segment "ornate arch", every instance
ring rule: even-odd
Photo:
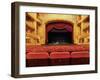
[[[46,24],[46,43],[48,43],[48,32],[52,30],[53,29],[57,30],[56,29],[64,30],[65,32],[65,30],[71,32],[72,32],[72,39],[73,37],[73,23],[69,21],[61,20],[51,20],[53,21],[48,21]]]

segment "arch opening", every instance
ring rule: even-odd
[[[69,22],[65,21],[53,21],[49,22],[46,26],[46,43],[49,44],[73,44],[73,24]]]

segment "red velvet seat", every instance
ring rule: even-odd
[[[66,65],[70,64],[70,56],[69,52],[52,52],[50,55],[51,66],[52,65]]]
[[[26,66],[28,67],[41,66],[48,66],[48,62],[49,56],[47,52],[29,52],[31,53],[27,53],[26,58]]]
[[[27,68],[29,66],[44,66],[53,65],[57,65],[72,64],[89,64],[89,45],[29,45],[27,46],[26,47],[26,64]],[[50,56],[48,54],[49,52]],[[73,53],[70,53],[71,52]]]
[[[71,62],[72,66],[74,64],[89,64],[89,52],[87,51],[81,51],[79,52],[72,52],[71,55]]]
[[[46,46],[36,45],[31,46],[33,45],[29,46],[26,46],[27,51],[26,49],[26,51],[35,52],[45,52],[43,51],[48,52],[63,52],[74,51],[72,52],[77,51],[89,51],[89,46],[87,45],[51,45],[53,46],[44,45]]]

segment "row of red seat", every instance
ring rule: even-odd
[[[89,64],[89,51],[79,51],[77,52],[51,52],[50,54],[47,52],[30,52],[26,54],[26,65],[27,67],[42,66],[46,66],[61,65],[67,65],[82,64]]]
[[[60,52],[58,51],[62,52],[73,51],[89,51],[89,45],[58,45],[60,46],[56,45],[50,46],[46,45],[46,46],[37,45],[33,46],[34,45],[30,46],[26,46],[27,51],[26,49],[27,53],[30,52],[45,52],[43,51],[50,52]]]

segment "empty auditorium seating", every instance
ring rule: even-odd
[[[48,66],[48,62],[49,56],[47,52],[37,52],[39,53],[35,52],[29,52],[31,53],[27,53],[26,60],[26,65],[27,67],[38,66]]]
[[[89,52],[89,45],[60,45],[62,46],[58,45],[56,45],[50,46],[52,45],[48,46],[50,45],[41,45],[41,46],[39,45],[35,46],[37,45],[32,45],[30,46],[26,46],[26,66],[28,67],[43,66],[48,66],[63,65],[70,65],[85,64],[89,64],[89,57],[90,59]]]
[[[79,52],[72,52],[71,55],[71,62],[72,66],[74,64],[89,64],[89,52],[87,51],[81,51]]]
[[[60,45],[62,46],[58,45],[54,45],[52,46],[46,45],[47,46],[36,45],[32,45],[30,46],[26,46],[27,51],[38,52],[45,52],[43,51],[50,52],[63,52],[74,51],[72,52],[77,51],[89,51],[89,46],[87,45]]]
[[[50,59],[51,65],[66,65],[70,64],[70,53],[68,52],[52,52],[50,55]]]

